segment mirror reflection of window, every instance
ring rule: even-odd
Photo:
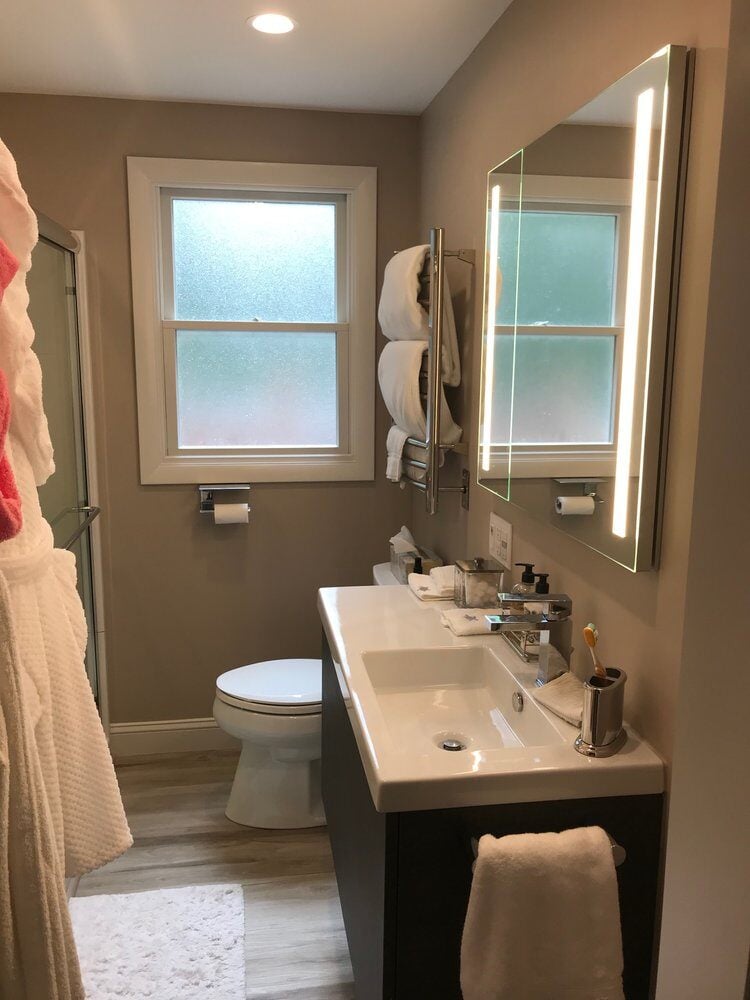
[[[512,438],[514,445],[613,445],[618,349],[624,291],[618,261],[621,257],[620,243],[627,231],[627,205],[612,207],[574,203],[529,202],[525,198],[519,228],[514,224],[518,208],[501,210],[499,259],[504,262],[504,286],[517,290],[517,318],[515,295],[501,296],[496,317],[496,352],[501,373],[494,390],[493,438],[501,445],[503,429],[510,427],[511,385],[514,362],[513,328],[517,319],[515,350],[515,399]],[[553,192],[555,178],[545,178]],[[589,179],[580,178],[583,189]]]
[[[617,95],[618,104],[594,102],[523,150],[523,197],[505,199],[499,215],[498,261],[503,273],[503,290],[495,317],[495,351],[498,361],[493,397],[492,437],[496,451],[512,450],[513,477],[614,476],[618,452],[618,411],[622,404],[623,363],[628,361],[625,331],[635,130],[636,93]],[[657,196],[656,172],[648,176],[644,260],[652,254]],[[652,162],[656,164],[660,135],[659,118],[652,116]],[[637,438],[642,391],[635,387],[633,433]],[[601,118],[617,112],[617,123]],[[637,474],[638,457],[634,457],[633,474]]]

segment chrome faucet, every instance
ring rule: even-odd
[[[536,633],[539,637],[539,653],[536,685],[542,686],[563,673],[559,666],[559,660],[554,667],[550,661],[550,629],[556,624],[570,619],[572,612],[572,598],[565,594],[530,594],[500,593],[498,597],[500,602],[500,613],[486,615],[492,632],[505,633]],[[532,605],[540,610],[528,610],[527,605]],[[515,649],[515,643],[508,643]]]

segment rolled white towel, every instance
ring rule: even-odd
[[[378,311],[378,318],[384,335],[390,340],[427,340],[429,334],[428,315],[418,301],[419,289],[419,278],[429,246],[421,245],[408,248],[393,255],[386,265]]]
[[[441,613],[441,623],[448,628],[457,636],[463,636],[489,634],[491,630],[486,616],[491,613],[493,609],[474,609],[458,608],[456,609],[447,609]]]
[[[378,365],[378,376],[382,395],[387,408],[395,424],[411,436],[423,441],[426,433],[426,418],[419,390],[419,374],[423,355],[426,348],[424,343],[417,341],[400,341],[387,344],[381,354]],[[453,420],[441,385],[441,444],[449,445],[459,443],[463,431]]]

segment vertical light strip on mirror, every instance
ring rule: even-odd
[[[491,465],[491,446],[492,400],[494,377],[494,366],[497,296],[497,282],[499,247],[499,229],[501,189],[499,183],[491,187],[490,204],[490,229],[489,236],[486,317],[486,326],[483,413],[481,466],[483,471],[489,472]]]
[[[634,157],[624,325],[624,338],[617,431],[617,443],[612,532],[623,539],[627,534],[630,479],[639,334],[640,325],[648,185],[654,99],[654,89],[642,91],[637,100],[637,108]]]

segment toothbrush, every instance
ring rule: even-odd
[[[596,654],[595,649],[598,637],[598,631],[593,623],[588,623],[583,630],[583,637],[590,651],[594,667],[594,672],[595,676],[606,678],[606,670],[599,660]]]

